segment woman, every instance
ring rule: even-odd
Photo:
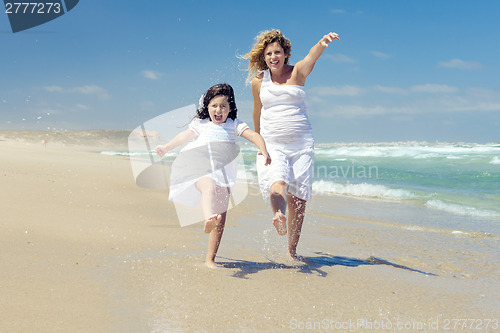
[[[288,63],[291,52],[291,42],[278,30],[262,31],[256,38],[256,42],[251,51],[243,57],[249,60],[249,78],[254,99],[253,116],[255,131],[261,134],[265,141],[269,154],[273,160],[272,165],[265,167],[265,156],[257,156],[257,168],[260,187],[265,200],[269,200],[274,214],[273,223],[279,235],[286,235],[288,226],[288,253],[293,259],[297,259],[296,248],[299,240],[305,212],[306,202],[311,198],[314,162],[314,143],[311,126],[306,113],[304,85],[307,77],[312,71],[315,64],[329,43],[339,38],[337,34],[332,32],[326,35],[315,45],[311,49],[306,57],[293,66]],[[288,218],[285,214],[288,207]]]

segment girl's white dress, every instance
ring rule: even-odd
[[[227,187],[231,191],[235,184],[237,173],[237,158],[239,151],[236,141],[236,137],[241,135],[245,130],[249,128],[247,124],[237,119],[233,120],[228,118],[225,123],[219,124],[215,124],[208,119],[204,119],[195,118],[189,123],[189,128],[198,135],[196,139],[184,147],[174,161],[172,165],[169,200],[193,207],[198,205],[202,195],[195,185],[198,180],[203,177],[209,177],[213,179],[218,187]]]

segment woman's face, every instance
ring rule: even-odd
[[[285,60],[285,55],[284,50],[281,45],[277,42],[273,42],[275,43],[268,44],[264,51],[264,56],[266,64],[271,71],[279,69],[284,66]]]
[[[208,105],[208,110],[211,121],[216,124],[221,124],[226,122],[228,115],[230,111],[230,108],[227,96],[223,95],[218,95],[211,99]]]

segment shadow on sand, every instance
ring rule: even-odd
[[[273,269],[292,269],[302,273],[311,274],[315,274],[322,277],[326,277],[328,273],[321,269],[324,267],[343,266],[348,267],[356,267],[364,265],[386,265],[430,276],[438,276],[435,274],[426,272],[390,262],[382,259],[371,256],[367,259],[362,259],[336,256],[322,252],[315,252],[317,256],[309,256],[299,257],[298,261],[288,264],[269,262],[260,262],[223,258],[229,261],[219,261],[218,264],[224,268],[239,269],[233,273],[233,277],[246,279],[249,275],[257,273],[261,271]]]

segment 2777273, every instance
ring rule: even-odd
[[[25,14],[29,13],[34,14],[46,14],[53,13],[58,14],[62,11],[61,3],[55,2],[48,2],[44,3],[38,2],[6,2],[5,5],[7,14],[16,14],[20,13]]]

